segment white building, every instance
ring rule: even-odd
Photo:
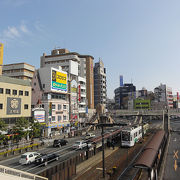
[[[168,87],[164,84],[160,84],[160,86],[156,87],[154,90],[155,97],[155,101],[158,102],[165,103],[165,107],[166,106],[169,108],[173,108],[173,101],[172,88]]]
[[[71,116],[70,117],[70,121],[75,122],[79,121],[83,123],[85,119],[86,115],[86,105],[87,107],[86,98],[86,58],[81,57],[76,53],[72,53],[70,52],[66,49],[56,49],[51,51],[51,55],[48,55],[44,54],[41,58],[41,67],[56,67],[61,66],[61,67],[63,71],[67,72],[69,82],[68,80],[69,87],[68,92],[71,93],[71,97],[70,104],[71,102],[70,111]]]
[[[69,129],[70,124],[69,119],[69,103],[68,86],[67,82],[68,82],[67,72],[65,72],[60,69],[53,68],[49,67],[44,67],[46,68],[41,68],[35,71],[34,77],[32,81],[32,108],[35,108],[39,106],[45,109],[45,124],[44,131],[48,137],[50,133],[54,133],[61,130]]]

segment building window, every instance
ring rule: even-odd
[[[66,105],[63,105],[63,109],[67,109]]]
[[[36,82],[34,82],[34,86],[36,86]]]
[[[6,89],[6,94],[10,94],[10,89]]]
[[[0,109],[3,109],[3,104],[0,104]]]
[[[13,95],[17,95],[17,90],[13,90]]]
[[[67,120],[67,117],[65,116],[63,116],[63,120]]]
[[[45,88],[45,84],[43,84],[43,88]]]
[[[29,96],[29,91],[25,91],[25,96]]]
[[[58,121],[61,121],[61,116],[58,116]]]
[[[56,110],[54,109],[56,109],[56,105],[54,104],[52,104],[52,109]]]
[[[23,91],[19,90],[19,96],[23,96]]]
[[[44,108],[44,104],[43,103],[41,107]]]
[[[0,88],[0,94],[3,94],[3,88]]]
[[[28,104],[25,104],[24,107],[24,109],[28,109]]]
[[[61,110],[61,104],[58,104],[58,110]]]
[[[56,121],[55,116],[52,116],[52,121]]]

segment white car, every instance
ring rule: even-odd
[[[20,164],[30,164],[34,162],[36,157],[40,155],[40,153],[34,152],[28,152],[26,153],[21,155],[21,157],[19,161]]]
[[[92,133],[88,133],[88,135],[87,133],[85,139],[89,139],[93,137],[94,137],[96,136]]]
[[[87,147],[87,143],[85,141],[81,140],[80,141],[76,141],[73,145],[73,147],[72,145],[73,149],[82,149],[86,147]]]

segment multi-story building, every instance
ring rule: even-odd
[[[45,112],[46,134],[48,137],[51,132],[59,131],[61,129],[68,129],[69,125],[70,125],[69,118],[69,103],[68,86],[67,82],[68,82],[67,72],[65,72],[60,69],[53,68],[49,67],[45,67],[39,69],[35,71],[34,77],[32,81],[32,108],[40,107],[44,108]]]
[[[173,108],[173,101],[172,88],[168,87],[164,84],[160,84],[160,86],[156,87],[154,90],[155,98],[155,102],[159,102],[164,106],[161,108],[165,108],[165,106],[168,108]]]
[[[69,88],[69,92],[71,93],[71,102],[70,110],[72,114],[71,115],[71,120],[76,121],[78,118],[80,122],[84,120],[85,120],[86,109],[87,105],[90,108],[94,108],[94,91],[93,70],[93,57],[91,56],[85,55],[81,55],[75,52],[70,52],[66,49],[56,49],[51,51],[51,55],[46,55],[45,52],[41,58],[41,67],[56,67],[61,66],[62,70],[67,72],[69,81],[69,83],[68,81],[69,87],[73,86],[73,92],[71,92],[72,88]],[[79,112],[77,109],[75,104],[76,102],[79,110]],[[85,100],[88,99],[88,101]]]
[[[2,71],[3,59],[3,45],[4,44],[0,43],[0,75],[2,75]]]
[[[0,76],[0,119],[3,119],[6,123],[10,125],[15,123],[17,119],[22,117],[29,118],[31,117],[31,86],[29,81],[28,80],[24,80],[16,79],[4,76]]]
[[[118,109],[127,109],[128,107],[128,101],[129,99],[133,99],[133,97],[136,93],[136,88],[132,83],[128,84],[127,83],[115,89],[114,94],[115,92],[115,108]]]
[[[35,67],[26,63],[16,63],[12,64],[8,64],[4,65],[3,66],[2,72],[3,76],[6,76],[14,78],[22,79],[27,80],[27,79],[31,81],[32,80],[35,69]]]
[[[99,62],[95,63],[94,70],[94,104],[96,108],[97,104],[104,104],[102,105],[106,106],[107,95],[106,84],[106,68],[104,68],[104,64],[103,64],[102,60],[99,60]]]

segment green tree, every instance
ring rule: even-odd
[[[31,128],[30,132],[30,136],[31,138],[36,137],[40,137],[41,135],[41,125],[38,121],[37,123],[33,118],[30,124],[30,130]]]
[[[2,135],[2,131],[6,131],[7,129],[7,124],[5,124],[4,120],[0,119],[0,143],[3,143],[6,139],[6,137],[3,133]]]
[[[15,138],[17,142],[23,138],[23,137],[27,137],[28,133],[29,133],[28,131],[30,124],[28,120],[26,118],[22,117],[18,119],[17,119],[14,128],[13,126],[13,130],[14,134],[18,134],[13,138]]]

